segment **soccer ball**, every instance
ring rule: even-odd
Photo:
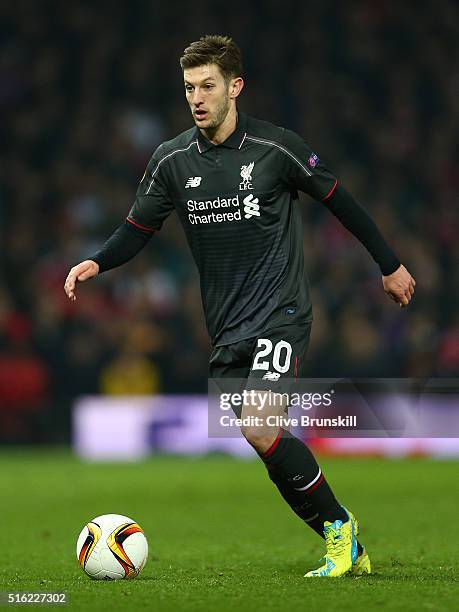
[[[148,553],[148,544],[142,528],[133,520],[125,516],[114,514],[106,514],[95,518],[84,526],[77,540],[76,554],[81,567],[91,578],[103,580],[131,579],[136,577],[145,565]]]

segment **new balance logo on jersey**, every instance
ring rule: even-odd
[[[250,194],[243,199],[245,218],[248,219],[254,216],[260,216],[259,206],[258,202],[259,202],[258,198],[254,198],[253,194]]]
[[[198,176],[194,177],[190,177],[187,181],[185,187],[186,188],[194,187],[198,187],[201,183],[202,179],[202,177]]]
[[[252,180],[252,176],[251,176],[254,166],[254,161],[247,165],[242,165],[240,173],[242,181],[239,185],[239,190],[249,190],[253,189]]]
[[[263,375],[262,380],[268,380],[275,381],[279,380],[280,376],[280,374],[275,372],[272,372],[268,371],[267,373]]]

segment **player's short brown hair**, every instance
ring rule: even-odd
[[[180,59],[180,63],[182,70],[210,64],[214,64],[218,66],[223,76],[226,81],[235,77],[241,77],[243,73],[242,58],[241,50],[235,42],[229,36],[215,35],[205,35],[198,40],[192,43],[184,50],[184,54]]]

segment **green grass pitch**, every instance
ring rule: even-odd
[[[89,464],[76,459],[66,452],[33,452],[26,449],[0,452],[1,515],[2,519],[0,581],[1,591],[30,592],[67,592],[69,597],[68,610],[234,611],[285,610],[292,611],[369,610],[455,610],[459,609],[458,557],[459,545],[459,522],[456,516],[459,500],[458,461],[356,459],[322,460],[322,468],[341,500],[353,510],[361,522],[361,540],[368,548],[374,567],[374,575],[356,579],[304,580],[304,571],[316,566],[323,552],[323,542],[285,506],[258,462],[218,457],[199,459],[155,457],[139,464]],[[149,560],[142,574],[135,581],[103,582],[89,580],[78,566],[75,555],[76,537],[85,523],[100,513],[121,513],[136,519],[145,529],[150,548]]]

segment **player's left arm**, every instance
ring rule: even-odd
[[[300,137],[293,132],[286,130],[284,136],[284,145],[289,154],[286,158],[287,162],[286,171],[288,184],[292,187],[308,194],[325,205],[354,236],[364,245],[381,269],[383,289],[391,299],[403,306],[407,306],[412,297],[416,283],[414,279],[408,271],[400,262],[385,240],[376,224],[367,211],[338,181],[331,171],[323,164],[319,158]]]

